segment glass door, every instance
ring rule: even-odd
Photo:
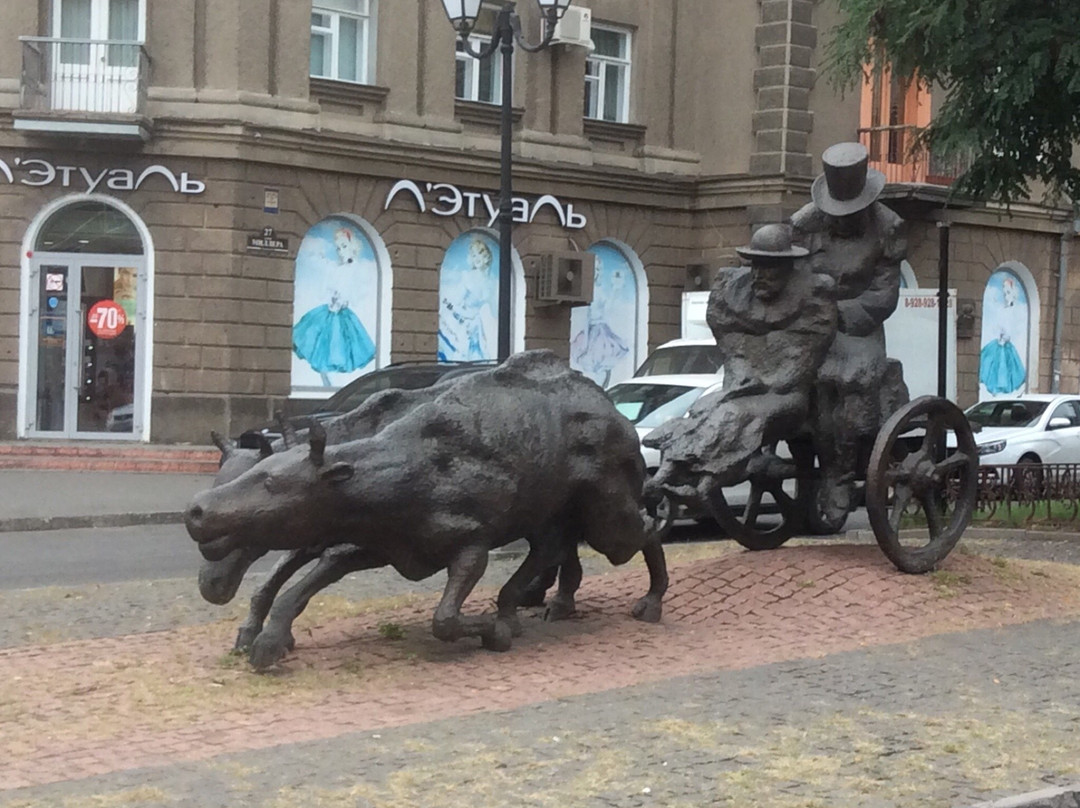
[[[36,378],[31,385],[31,390],[35,391],[32,428],[44,433],[65,433],[66,427],[69,314],[69,267],[65,264],[48,264],[39,266],[37,288],[36,317],[32,316],[31,333],[37,335],[36,363]]]
[[[140,41],[141,0],[54,0],[54,35],[62,40],[53,52],[53,79],[52,96],[54,109],[96,112],[133,113],[137,111],[138,88],[138,47],[134,44],[116,44],[120,42],[133,43]]]
[[[43,258],[30,276],[38,291],[35,310],[31,312],[31,328],[38,341],[33,361],[31,387],[35,395],[30,431],[40,436],[80,438],[111,438],[138,437],[135,415],[137,403],[137,302],[140,271],[138,266],[120,266],[86,258],[63,262]]]

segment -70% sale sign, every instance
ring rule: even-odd
[[[127,327],[127,316],[122,306],[111,300],[102,300],[93,304],[87,314],[89,328],[96,336],[102,339],[111,339],[117,337]]]

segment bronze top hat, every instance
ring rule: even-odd
[[[868,168],[868,151],[861,143],[848,142],[836,144],[826,149],[822,156],[824,172],[815,179],[811,191],[813,202],[824,213],[835,216],[845,216],[865,209],[878,197],[886,182],[885,176],[879,171]]]
[[[784,224],[769,224],[761,227],[752,236],[750,246],[736,247],[736,253],[745,258],[752,258],[756,257],[777,259],[788,258],[794,259],[808,255],[808,249],[792,244],[790,229]]]

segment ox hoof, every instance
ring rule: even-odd
[[[295,645],[290,634],[283,637],[275,637],[263,632],[252,643],[249,654],[249,660],[253,668],[257,670],[264,670],[270,667],[280,660]]]
[[[251,648],[262,627],[254,628],[247,626],[241,626],[237,634],[236,640],[234,644],[234,650],[239,651],[247,651]]]
[[[485,649],[493,651],[504,652],[510,650],[512,643],[513,632],[511,626],[505,621],[501,619],[497,619],[492,625],[490,630],[486,632],[482,636],[482,645]]]
[[[496,621],[506,623],[510,628],[511,636],[515,638],[521,636],[523,632],[521,621],[519,616],[515,612],[507,615],[499,615]]]
[[[634,618],[643,622],[656,623],[660,621],[662,614],[662,605],[660,601],[650,596],[645,596],[637,601],[632,608],[631,613]]]
[[[560,620],[568,619],[576,613],[576,607],[573,597],[557,594],[552,597],[544,614],[543,619],[547,622],[552,622]]]

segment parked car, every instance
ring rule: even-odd
[[[664,375],[707,374],[714,374],[720,371],[723,363],[714,340],[676,339],[663,344],[651,353],[635,373],[635,377]]]
[[[297,430],[307,428],[317,421],[321,421],[353,410],[375,393],[389,389],[418,389],[428,387],[438,382],[493,367],[496,363],[489,361],[440,363],[432,361],[395,363],[366,374],[347,384],[318,406],[315,412],[289,417],[288,422]],[[241,448],[258,448],[261,435],[272,441],[281,437],[280,425],[276,421],[244,431],[236,441]]]
[[[133,415],[134,409],[133,404],[129,403],[115,408],[109,411],[106,419],[105,430],[109,432],[133,432]]]
[[[1080,395],[1028,394],[1006,399],[998,399],[979,402],[966,410],[965,415],[976,431],[975,438],[981,463],[988,465],[1008,465],[1022,463],[1080,463]]]
[[[612,385],[606,391],[618,410],[634,424],[640,440],[655,429],[672,419],[685,417],[692,404],[705,393],[720,389],[723,377],[721,373],[662,375],[631,378]],[[660,460],[660,450],[642,445],[640,449],[650,476],[658,468]],[[701,519],[705,514],[693,513],[682,507],[675,517]]]

